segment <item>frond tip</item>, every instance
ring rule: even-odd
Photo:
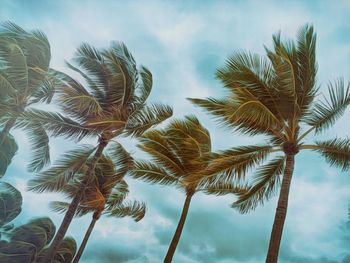
[[[122,205],[111,210],[109,214],[110,216],[119,217],[124,217],[129,216],[133,218],[136,222],[140,221],[145,215],[146,211],[146,207],[145,203],[141,203],[136,201],[132,202],[127,202]]]

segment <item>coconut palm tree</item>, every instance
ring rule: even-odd
[[[216,182],[215,184],[207,184],[206,178],[202,176],[207,168],[213,154],[211,151],[211,141],[209,131],[203,127],[195,116],[187,116],[182,120],[174,120],[165,128],[161,130],[154,130],[146,132],[140,139],[139,148],[151,156],[151,161],[135,161],[134,167],[130,173],[133,178],[140,179],[151,183],[155,183],[163,185],[172,185],[181,189],[185,192],[186,197],[181,215],[175,232],[164,260],[164,262],[171,262],[181,235],[186,219],[192,197],[196,192],[201,191],[212,194],[220,195],[239,192],[241,190],[229,183]]]
[[[238,52],[228,59],[226,66],[217,71],[217,78],[222,82],[229,92],[227,98],[189,99],[195,104],[205,109],[216,117],[219,122],[235,130],[247,135],[263,135],[267,137],[263,144],[243,147],[236,147],[218,154],[207,175],[220,169],[228,180],[235,177],[243,178],[248,169],[259,165],[257,172],[254,176],[249,190],[241,194],[233,206],[237,208],[244,213],[254,209],[258,204],[262,204],[268,199],[280,188],[279,196],[266,262],[271,263],[277,262],[283,228],[287,212],[289,191],[294,168],[295,156],[302,150],[311,150],[320,153],[330,165],[340,167],[343,171],[350,168],[350,140],[337,138],[316,141],[312,144],[306,141],[307,135],[320,133],[333,125],[338,118],[343,114],[350,102],[350,92],[349,85],[346,89],[342,80],[329,84],[328,90],[329,96],[321,101],[314,100],[319,95],[316,81],[317,64],[315,56],[316,40],[316,35],[312,26],[306,25],[299,30],[296,41],[281,41],[280,34],[273,36],[273,50],[266,48],[267,58],[258,55],[245,52]],[[262,164],[269,155],[273,158],[268,163]],[[277,151],[283,154],[276,156]]]
[[[137,221],[141,220],[144,216],[146,207],[143,203],[136,202],[123,202],[128,193],[128,186],[123,177],[133,165],[133,159],[120,144],[114,143],[112,156],[113,160],[108,154],[104,154],[98,161],[95,167],[94,174],[94,180],[90,181],[81,200],[75,216],[82,216],[88,213],[93,213],[92,220],[81,244],[73,262],[78,262],[84,250],[91,233],[96,223],[102,215],[121,217],[129,216],[133,218]],[[63,192],[69,199],[73,199],[80,186],[80,182],[87,168],[87,164],[68,181],[64,178],[57,176],[53,178],[48,176],[39,176],[29,182],[31,190],[49,191],[47,190]],[[69,206],[69,203],[57,201],[51,203],[52,210],[59,212],[65,212]]]
[[[115,138],[119,136],[138,136],[151,127],[160,123],[172,115],[171,107],[160,104],[145,105],[152,88],[152,73],[144,67],[137,68],[135,60],[124,44],[113,42],[110,48],[99,50],[87,44],[82,44],[78,49],[73,60],[77,65],[67,64],[69,68],[79,73],[86,82],[86,89],[81,83],[65,74],[56,71],[56,75],[62,83],[58,93],[59,106],[65,115],[52,112],[47,112],[36,109],[28,110],[20,115],[20,127],[26,127],[34,122],[41,124],[52,136],[62,136],[79,140],[88,136],[98,136],[97,146],[93,148],[89,147],[76,151],[68,162],[71,166],[60,167],[55,173],[79,170],[82,164],[92,155],[88,168],[79,189],[72,201],[65,215],[61,225],[52,243],[49,251],[43,261],[49,263],[63,238],[74,216],[87,185],[93,178],[93,172],[96,164],[106,146]]]
[[[2,241],[0,244],[0,258],[1,262],[13,263],[24,262],[33,263],[38,261],[45,253],[45,246],[50,242],[54,235],[55,231],[55,227],[52,221],[48,218],[38,218],[31,220],[26,224],[17,227],[12,230],[7,232],[9,239],[8,241]],[[65,238],[55,256],[54,263],[70,263],[76,251],[76,244],[73,238]]]
[[[49,66],[51,56],[49,43],[46,37],[42,32],[37,30],[29,32],[26,31],[14,23],[8,22],[3,24],[0,30],[0,109],[0,125],[3,126],[0,135],[0,155],[6,155],[3,145],[5,144],[10,131],[18,122],[17,117],[29,107],[38,102],[50,102],[54,92],[55,79],[52,75]],[[37,171],[50,162],[49,151],[48,137],[42,125],[27,125],[25,130],[29,135],[30,140],[33,145],[33,150],[32,159],[29,165],[29,171]]]

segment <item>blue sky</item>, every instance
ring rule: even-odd
[[[154,86],[151,100],[171,104],[174,108],[174,116],[179,117],[193,112],[210,131],[215,150],[246,143],[251,144],[262,139],[244,137],[220,128],[203,112],[186,101],[186,97],[222,96],[223,89],[214,76],[215,69],[222,66],[228,55],[237,50],[247,50],[263,54],[263,45],[271,46],[271,35],[281,30],[284,37],[293,37],[299,27],[306,23],[313,23],[318,34],[317,55],[319,66],[318,82],[323,91],[328,82],[342,76],[348,80],[350,73],[350,2],[345,0],[332,1],[124,1],[32,1],[0,0],[0,21],[10,20],[27,29],[39,28],[47,34],[52,48],[52,67],[71,73],[64,66],[64,60],[69,60],[80,43],[87,42],[97,47],[107,47],[112,40],[123,41],[135,56],[137,62],[146,66],[153,72]],[[321,158],[313,153],[306,152],[298,155],[295,173],[291,190],[290,203],[281,250],[281,262],[349,263],[350,231],[346,226],[348,204],[350,200],[349,175],[329,167]],[[198,194],[193,200],[186,225],[174,259],[174,263],[215,262],[223,263],[230,262],[254,263],[263,261],[268,244],[276,203],[276,198],[248,215],[241,215],[229,207],[234,197],[215,197]],[[125,219],[103,218],[96,226],[82,261],[84,263],[107,262],[161,262],[176,226],[184,198],[183,193],[171,188],[148,185],[144,183],[129,180],[131,187],[131,197],[147,202],[148,212],[144,220],[138,223]],[[25,222],[31,216],[49,215],[58,225],[62,217],[49,211],[48,201],[58,199],[57,195],[25,193],[26,181],[33,176],[26,172],[26,161],[29,156],[29,145],[22,131],[14,131],[20,147],[19,151],[4,179],[14,183],[21,190],[24,197],[24,210],[17,223]],[[335,136],[346,137],[349,133],[349,111],[331,130],[325,133],[323,137]],[[87,226],[90,215],[74,221],[69,231],[79,242]],[[51,143],[53,160],[66,150],[74,147],[75,143],[54,139]],[[140,156],[134,141],[122,141],[136,156]]]

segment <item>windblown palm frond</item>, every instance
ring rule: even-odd
[[[312,149],[320,153],[326,160],[331,166],[335,166],[340,168],[344,171],[346,171],[350,169],[350,139],[345,139],[335,138],[330,140],[324,141],[317,141],[315,146],[311,146],[310,149]]]
[[[248,189],[244,186],[236,186],[238,185],[231,183],[233,182],[223,182],[217,181],[219,182],[211,183],[210,183],[204,186],[203,189],[199,189],[205,192],[203,193],[216,195],[218,196],[230,194],[239,195]]]
[[[140,203],[140,202],[135,201],[133,202],[127,202],[120,206],[115,208],[109,212],[109,215],[115,217],[124,217],[128,216],[133,218],[136,222],[140,221],[144,216],[146,212],[146,206],[144,203]]]
[[[73,178],[74,174],[80,170],[86,163],[93,152],[94,152],[95,148],[89,145],[83,145],[63,155],[61,159],[57,161],[57,163],[48,169],[40,173],[33,179],[29,180],[28,185],[28,189],[32,191],[40,192],[49,191],[61,191],[63,186],[69,182]]]
[[[330,127],[335,123],[335,121],[341,117],[350,103],[350,83],[345,90],[344,79],[339,79],[335,84],[330,83],[328,89],[329,96],[325,98],[324,102],[318,102],[311,111],[306,117],[305,122],[309,125],[315,128],[315,132],[317,133],[321,132]]]
[[[163,168],[158,166],[158,165],[150,162],[142,161],[136,161],[133,168],[129,174],[132,177],[136,179],[140,179],[147,182],[154,183],[158,183],[164,185],[169,185],[178,183],[180,178],[170,174]]]
[[[260,204],[264,205],[264,202],[270,199],[276,193],[280,186],[281,182],[281,176],[284,170],[285,161],[285,157],[277,157],[266,164],[259,167],[256,174],[253,178],[253,182],[251,187],[245,191],[238,193],[238,200],[231,207],[237,208],[240,212],[245,213],[256,208]]]

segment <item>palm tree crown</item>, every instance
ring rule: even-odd
[[[161,104],[145,105],[152,88],[152,75],[149,70],[144,67],[137,68],[135,60],[124,44],[114,42],[109,49],[99,50],[87,44],[82,44],[78,49],[73,60],[76,65],[67,63],[68,67],[80,74],[84,80],[86,87],[78,81],[63,73],[56,71],[55,75],[61,84],[58,94],[59,107],[64,114],[42,111],[37,109],[28,111],[20,115],[20,127],[26,127],[31,122],[39,123],[53,136],[62,136],[79,140],[87,136],[99,136],[97,148],[86,147],[83,151],[79,150],[73,153],[74,159],[68,160],[69,166],[60,165],[61,172],[68,171],[74,173],[80,169],[90,155],[92,156],[85,174],[82,180],[78,191],[74,197],[66,213],[62,223],[51,245],[51,250],[43,260],[45,263],[50,261],[63,238],[75,213],[86,187],[93,178],[94,169],[105,148],[114,137],[121,136],[138,136],[151,127],[160,123],[172,115],[171,107]]]
[[[241,193],[238,199],[233,206],[237,208],[242,212],[248,212],[271,197],[281,185],[280,197],[275,222],[271,239],[267,262],[276,262],[279,244],[287,208],[289,187],[294,165],[294,156],[301,150],[309,149],[320,153],[330,164],[345,170],[349,169],[350,159],[350,140],[337,138],[324,141],[317,141],[311,145],[305,143],[306,136],[313,132],[317,134],[332,126],[343,113],[350,102],[350,89],[345,87],[343,79],[330,84],[328,90],[329,96],[322,101],[314,101],[319,90],[316,81],[317,65],[315,56],[316,44],[316,35],[312,26],[306,25],[299,30],[296,41],[282,41],[279,33],[273,37],[273,49],[265,48],[267,57],[262,57],[258,55],[245,52],[238,52],[228,59],[226,66],[217,71],[217,77],[229,91],[229,95],[223,99],[210,98],[206,99],[189,99],[195,104],[207,110],[215,116],[220,123],[247,135],[263,135],[267,138],[264,144],[233,148],[219,153],[207,171],[207,175],[214,178],[214,172],[221,170],[223,175],[220,179],[230,180],[235,177],[242,178],[250,168],[260,165],[252,180],[252,184],[249,190]],[[264,162],[269,156],[273,156],[271,160],[264,164]],[[280,151],[282,155],[270,155]],[[278,231],[274,228],[278,225]]]
[[[241,190],[230,183],[223,183],[219,181],[214,183],[210,183],[205,176],[211,159],[213,154],[211,151],[211,141],[209,131],[201,125],[198,119],[194,116],[187,116],[182,120],[174,120],[165,128],[161,130],[152,130],[145,133],[140,139],[139,149],[140,148],[151,156],[151,161],[135,161],[134,167],[131,173],[132,177],[152,183],[157,183],[163,185],[172,185],[185,191],[186,198],[182,214],[176,231],[166,256],[164,262],[171,262],[174,253],[182,231],[186,218],[192,196],[198,191],[202,191],[207,193],[220,195],[239,192]]]
[[[3,127],[0,133],[0,145],[3,144],[11,129],[19,124],[18,116],[24,112],[27,108],[36,103],[41,102],[50,102],[55,92],[55,78],[51,75],[52,71],[49,67],[51,56],[49,43],[46,37],[42,32],[37,30],[28,32],[10,21],[3,24],[0,30],[0,123]],[[33,146],[33,156],[29,166],[30,171],[38,171],[50,162],[49,151],[48,137],[42,126],[28,122],[28,124],[25,130]]]

